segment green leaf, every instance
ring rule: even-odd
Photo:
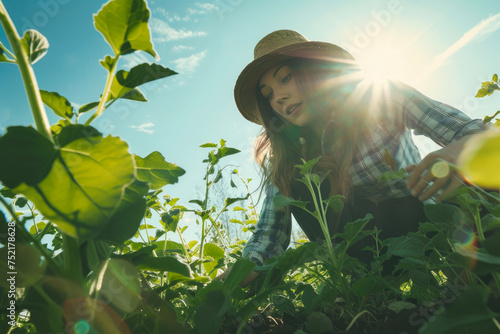
[[[306,161],[302,159],[303,164],[301,165],[296,165],[294,166],[300,170],[300,174],[303,175],[310,174],[313,168],[321,158],[321,156],[320,156],[316,158],[308,161],[306,163]]]
[[[2,43],[0,41],[0,62],[10,62],[15,60],[9,58],[5,55],[4,50],[6,50]]]
[[[483,96],[489,95],[488,93],[488,89],[484,88],[480,88],[476,94],[475,97],[480,98],[485,97]]]
[[[99,105],[99,102],[91,102],[87,104],[86,104],[81,107],[80,108],[78,112],[80,113],[84,113],[94,109]]]
[[[433,334],[452,333],[457,334],[480,333],[494,333],[499,331],[492,319],[496,317],[497,323],[500,319],[500,315],[491,311],[487,305],[488,293],[482,286],[474,286],[465,291],[460,294],[454,304],[446,308],[441,312],[437,312],[437,316],[429,321],[425,329],[421,334]]]
[[[158,56],[152,45],[148,23],[150,12],[144,0],[113,0],[106,3],[94,17],[94,24],[96,28],[104,37],[113,50],[116,56],[128,54],[138,50],[144,51],[158,59]]]
[[[226,198],[225,201],[225,205],[226,207],[239,201],[242,201],[248,199],[249,195],[248,193],[248,195],[244,197],[230,198]]]
[[[394,255],[403,257],[408,256],[414,256],[416,257],[424,255],[424,249],[425,245],[421,240],[415,237],[401,236],[402,237],[392,238],[388,240],[388,246],[387,255]]]
[[[210,262],[203,262],[203,266],[207,274],[211,272],[210,277],[214,280],[217,275],[217,271],[212,272],[212,271],[217,265],[219,260],[225,258],[225,253],[223,249],[217,245],[212,243],[208,243],[204,245],[203,252],[203,254],[206,258],[206,256],[210,257],[214,260]]]
[[[227,147],[223,147],[219,149],[218,154],[217,154],[219,158],[221,158],[241,152],[240,150],[233,148]]]
[[[217,144],[211,143],[207,143],[200,145],[200,147],[205,148],[216,148],[217,146]]]
[[[0,189],[0,195],[4,197],[13,199],[16,195],[12,190],[6,187],[2,187],[4,188]]]
[[[28,203],[28,199],[24,197],[20,196],[19,197],[18,196],[14,202],[17,207],[22,208]]]
[[[388,171],[383,173],[378,177],[377,181],[380,182],[385,182],[397,179],[404,179],[409,176],[408,172],[403,168],[402,168],[397,171]]]
[[[178,178],[186,173],[183,169],[174,164],[166,162],[163,156],[158,152],[156,151],[149,154],[146,158],[142,158],[136,155],[134,155],[136,167],[137,178],[142,181],[149,182],[151,189],[159,189],[168,184],[173,184],[178,182]]]
[[[157,271],[165,271],[177,273],[187,277],[192,277],[190,269],[188,265],[182,262],[175,256],[168,256],[158,257],[150,256],[146,258],[141,258],[140,263],[136,264],[137,268],[142,270]]]
[[[404,310],[407,310],[412,309],[418,307],[414,304],[409,302],[403,301],[395,301],[390,303],[389,303],[387,307],[390,310],[396,313],[398,313]]]
[[[342,211],[344,206],[343,198],[345,198],[341,195],[332,195],[329,199],[322,201],[325,203],[324,204],[333,209],[334,212],[338,213]]]
[[[454,226],[456,227],[464,225],[467,221],[464,213],[461,209],[454,205],[446,204],[438,203],[440,204],[430,204],[424,206],[424,211],[425,215],[430,222],[434,224],[441,224],[445,223],[450,225],[450,227]]]
[[[141,90],[137,88],[133,88],[119,98],[124,99],[126,99],[141,102],[149,102]]]
[[[21,40],[21,42],[27,54],[31,64],[35,64],[39,60],[46,54],[49,46],[48,40],[39,32],[35,30],[30,29],[26,30]]]
[[[61,148],[55,149],[50,142],[31,128],[16,127],[8,129],[7,134],[0,138],[0,157],[8,157],[7,163],[0,164],[0,180],[15,192],[21,193],[28,198],[43,215],[67,234],[84,238],[95,236],[108,222],[116,210],[122,198],[124,186],[134,179],[134,165],[126,143],[116,137],[95,135],[95,129],[79,126],[68,126],[62,130],[59,139],[62,144]]]
[[[492,81],[497,82],[498,82],[498,75],[496,74],[494,74],[492,78]]]
[[[482,244],[484,248],[485,248],[487,252],[497,257],[500,257],[500,230],[495,232],[497,233],[487,237],[483,242]]]
[[[164,228],[168,231],[175,232],[180,219],[180,215],[181,211],[178,209],[173,209],[168,212],[165,212],[161,214],[161,222],[163,222],[164,226]]]
[[[483,120],[483,124],[484,122],[485,124],[491,122],[494,118],[495,117],[499,114],[500,114],[500,110],[499,109],[496,113],[491,116],[485,116]]]
[[[40,222],[36,223],[36,228],[35,225],[31,226],[29,230],[30,234],[37,234],[37,228],[38,230],[38,231],[42,231],[45,227],[47,224],[44,222]]]
[[[459,254],[472,259],[475,260],[490,264],[496,265],[500,265],[500,257],[486,253],[480,249],[476,249],[468,247],[469,246],[459,244],[455,244],[454,247],[456,252]]]
[[[347,223],[344,228],[344,233],[337,234],[337,236],[345,240],[347,244],[351,245],[365,237],[365,235],[358,235],[369,222],[373,217],[371,214],[367,214],[364,218],[356,220],[357,221]]]
[[[45,104],[51,109],[52,109],[54,113],[60,117],[65,118],[71,118],[73,115],[73,108],[68,100],[64,97],[55,92],[49,92],[44,90],[40,90],[40,93],[44,104]]]
[[[245,258],[241,258],[234,263],[231,271],[224,281],[223,284],[225,290],[231,292],[238,288],[240,283],[250,274],[252,270],[256,265],[255,263]]]
[[[106,55],[104,59],[102,60],[100,60],[100,64],[110,73],[115,63],[116,59],[110,56],[111,55]]]
[[[146,83],[163,78],[173,75],[177,74],[177,72],[170,70],[170,69],[157,64],[142,63],[132,68],[129,72],[121,70],[116,73],[116,79],[120,85],[130,88],[134,88]]]
[[[146,208],[146,202],[144,196],[148,190],[147,184],[138,180],[133,180],[135,181],[125,188],[124,195],[120,202],[118,207],[104,228],[99,233],[96,237],[96,239],[102,239],[117,244],[121,244],[125,241],[133,237],[137,230],[144,216]]]
[[[285,207],[289,205],[293,205],[300,208],[305,209],[307,205],[309,202],[298,201],[293,199],[294,198],[287,197],[280,195],[278,195],[273,198],[273,202],[274,206],[278,208]]]
[[[215,290],[207,293],[206,295],[206,299],[197,309],[194,319],[195,327],[200,334],[211,334],[218,333],[225,315],[231,308],[231,297],[221,290]]]
[[[95,137],[102,137],[102,135],[99,131],[92,127],[78,124],[73,125],[69,125],[63,128],[66,130],[60,132],[56,138],[56,142],[62,147],[67,145],[78,139],[83,139]]]
[[[331,321],[325,313],[319,312],[314,312],[308,316],[307,320],[307,324],[306,328],[309,333],[313,334],[332,333],[333,331],[333,325]]]
[[[2,161],[0,165],[0,181],[14,192],[19,192],[14,189],[22,183],[32,186],[36,185],[44,179],[50,171],[51,167],[59,152],[53,146],[51,142],[31,127],[9,127],[6,134],[0,138],[0,157]]]
[[[132,99],[131,97],[139,101],[145,102],[146,99],[140,90],[134,88],[148,82],[167,77],[178,73],[157,64],[150,64],[144,63],[131,68],[130,72],[122,70],[118,71],[113,79],[111,87],[109,100],[120,98]],[[140,93],[141,97],[138,97]]]

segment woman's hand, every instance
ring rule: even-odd
[[[439,201],[446,198],[457,188],[463,184],[463,178],[451,168],[450,169],[448,163],[455,164],[467,141],[472,136],[468,135],[440,149],[427,155],[420,163],[407,166],[406,171],[410,174],[407,185],[412,192],[412,195],[419,198],[419,200],[424,201],[432,197],[439,191],[442,191],[436,199]]]
[[[240,281],[240,285],[243,289],[245,287],[256,278],[258,277],[260,273],[258,272],[252,271],[241,283]],[[229,274],[231,271],[233,267],[232,266],[228,268],[224,271],[224,272],[216,277],[216,279],[224,280]]]

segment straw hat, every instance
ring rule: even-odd
[[[234,91],[235,101],[238,108],[242,115],[248,120],[257,124],[262,125],[262,121],[258,111],[257,103],[255,94],[257,85],[260,78],[268,69],[286,60],[298,57],[320,59],[353,64],[355,60],[351,54],[339,46],[329,43],[308,40],[303,36],[297,32],[290,30],[279,30],[271,33],[260,40],[255,47],[254,52],[254,60],[246,66],[240,74],[237,80]]]

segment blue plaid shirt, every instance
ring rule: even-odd
[[[355,188],[367,198],[376,203],[387,199],[404,197],[411,195],[404,180],[398,179],[383,183],[377,181],[380,174],[393,169],[384,157],[383,153],[386,148],[393,159],[397,169],[403,168],[411,164],[418,163],[421,159],[420,154],[412,138],[411,129],[417,135],[423,134],[442,146],[457,140],[466,135],[482,131],[488,128],[480,119],[472,120],[462,112],[450,106],[431,99],[409,86],[402,84],[392,83],[388,94],[384,94],[370,110],[370,112],[380,112],[377,116],[378,122],[368,129],[367,140],[357,144],[353,163],[349,169],[349,173]],[[273,198],[280,193],[275,185],[268,185],[260,217],[253,235],[248,241],[243,251],[243,256],[259,264],[264,263],[266,259],[277,256],[284,252],[290,243],[291,229],[291,215],[283,208],[278,209],[273,204]],[[335,154],[333,145],[328,142],[328,130],[334,128],[331,123],[326,125],[322,141],[323,154]]]

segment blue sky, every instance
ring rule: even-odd
[[[203,167],[201,163],[207,151],[198,146],[206,142],[217,142],[223,137],[229,145],[243,151],[225,161],[236,166],[244,177],[258,178],[251,156],[252,142],[260,128],[245,120],[236,109],[233,98],[233,87],[239,72],[253,59],[253,48],[260,38],[276,29],[295,29],[309,39],[335,43],[348,49],[364,66],[384,69],[433,98],[458,107],[473,118],[481,118],[497,110],[500,103],[498,96],[481,99],[473,98],[481,83],[500,71],[500,2],[496,0],[459,1],[409,0],[364,0],[354,1],[318,0],[311,1],[281,0],[225,0],[193,1],[155,0],[148,3],[152,13],[150,23],[155,47],[161,59],[158,63],[178,71],[178,75],[145,85],[141,88],[151,102],[145,103],[123,101],[114,105],[92,124],[103,132],[119,136],[129,143],[131,152],[143,156],[153,151],[160,151],[168,161],[177,164],[187,171],[177,185],[165,187],[164,193],[180,198],[183,203],[198,196],[202,182]],[[3,0],[19,32],[32,27],[48,37],[50,44],[49,53],[34,66],[41,89],[58,92],[77,106],[96,100],[104,87],[106,72],[97,62],[112,51],[93,26],[92,16],[106,2],[97,0],[41,0],[37,1]],[[0,134],[11,125],[28,125],[33,123],[18,70],[14,65],[2,63],[0,67]],[[127,68],[143,61],[154,62],[153,58],[143,52],[122,58],[119,68]],[[423,141],[421,148],[424,154],[434,147]],[[8,46],[5,35],[0,31],[0,41]],[[57,117],[48,111],[51,123],[57,122]]]

